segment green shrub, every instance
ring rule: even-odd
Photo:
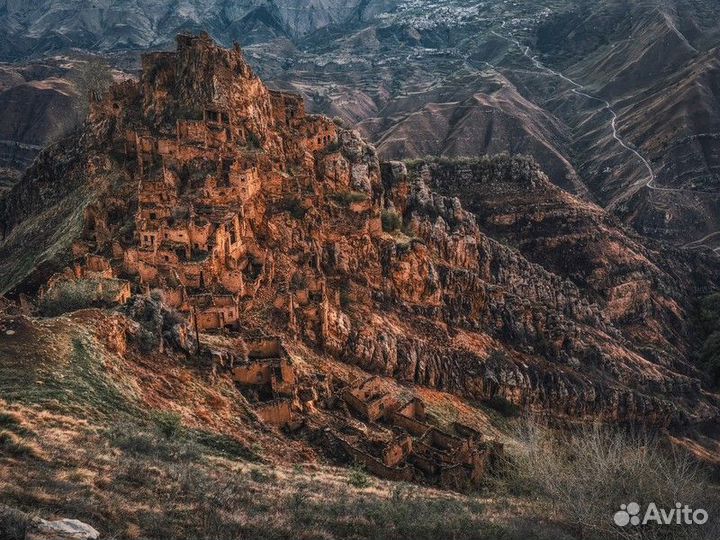
[[[339,192],[331,195],[331,198],[340,204],[348,206],[354,203],[363,202],[368,199],[368,195],[362,192],[354,191],[346,191],[342,192]]]
[[[126,483],[138,486],[151,486],[154,481],[153,477],[148,474],[148,463],[142,460],[128,459],[119,466],[119,471],[116,478]]]
[[[237,459],[241,459],[249,461],[258,461],[261,450],[254,445],[251,449],[229,436],[206,431],[189,429],[187,432],[189,439],[212,454],[225,456]]]
[[[369,487],[371,483],[370,479],[366,472],[362,468],[358,466],[354,466],[350,471],[348,478],[348,483],[352,486],[359,489],[363,489]]]
[[[97,278],[97,279],[63,280],[55,283],[45,294],[39,305],[42,314],[46,316],[56,316],[65,313],[93,307],[109,307],[113,305],[124,283],[122,280]]]
[[[251,131],[247,132],[247,146],[252,149],[262,149],[262,140],[258,135]]]
[[[259,483],[269,483],[276,479],[276,474],[272,471],[267,473],[262,470],[258,468],[253,468],[250,472],[250,477],[254,482]]]
[[[393,232],[401,229],[402,225],[402,218],[396,211],[388,209],[382,210],[381,218],[383,231],[388,232]]]
[[[309,284],[307,276],[303,273],[297,271],[292,277],[290,286],[292,291],[300,291],[308,289]]]
[[[202,120],[204,115],[202,109],[198,108],[180,107],[177,111],[177,118],[184,120],[197,121]]]
[[[340,292],[340,299],[341,307],[346,308],[351,304],[352,296],[352,285],[350,279],[343,279],[339,286]]]
[[[257,456],[262,456],[263,452],[264,452],[263,447],[258,443],[256,442],[251,445],[250,449],[253,454]]]
[[[52,317],[93,306],[93,299],[88,297],[83,290],[75,288],[67,288],[54,295],[49,295],[42,299],[39,306],[40,310],[43,315]]]
[[[519,407],[504,397],[499,395],[495,395],[489,400],[484,403],[488,406],[506,417],[517,417],[520,415],[521,411]]]
[[[340,141],[333,141],[325,147],[324,151],[328,154],[336,152],[340,149],[342,145],[341,145]]]
[[[427,163],[427,162],[426,158],[410,158],[403,161],[408,169],[415,169]]]
[[[301,200],[295,197],[286,197],[279,202],[278,206],[278,210],[282,212],[288,212],[294,218],[299,220],[303,219],[308,210],[303,206],[303,204]]]
[[[180,431],[182,426],[180,414],[168,411],[160,411],[154,415],[154,420],[160,431],[166,438],[174,438]]]
[[[158,459],[164,461],[195,461],[202,455],[200,446],[191,441],[168,439],[157,427],[157,431],[145,430],[132,426],[117,425],[108,431],[108,436],[110,444],[122,450],[128,454],[133,456]]]

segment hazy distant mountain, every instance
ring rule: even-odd
[[[10,60],[75,47],[91,49],[95,51],[110,51],[122,49],[141,49],[166,45],[181,30],[208,30],[218,41],[229,42],[236,39],[245,44],[279,37],[297,37],[333,23],[341,23],[358,16],[358,7],[367,3],[361,0],[118,0],[43,0],[28,2],[13,0],[0,0],[0,59]]]

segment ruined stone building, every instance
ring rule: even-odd
[[[273,336],[241,337],[237,335],[226,350],[213,350],[215,358],[215,371],[221,368],[228,372],[240,391],[253,408],[259,419],[270,425],[296,428],[301,424],[301,420],[295,413],[301,411],[300,398],[300,391],[293,361],[282,342],[281,338]]]
[[[177,40],[177,51],[143,54],[141,81],[117,84],[103,102],[95,104],[90,118],[110,131],[115,151],[121,155],[138,188],[133,235],[121,245],[114,244],[106,271],[131,279],[140,289],[161,288],[169,305],[195,318],[201,330],[228,328],[238,323],[242,300],[253,296],[261,280],[269,275],[271,263],[256,242],[251,221],[262,218],[264,206],[282,199],[285,188],[311,176],[308,168],[313,166],[313,154],[337,142],[336,124],[324,117],[306,115],[301,96],[268,90],[249,68],[239,48],[228,50],[217,47],[207,35],[180,35]],[[93,252],[109,240],[110,217],[106,211],[91,207],[86,211],[84,241],[75,244],[76,253]],[[258,200],[261,189],[266,197]]]
[[[378,338],[363,331],[380,332],[385,324],[368,316],[373,305],[391,299],[398,304],[424,302],[428,314],[442,302],[439,279],[428,246],[439,242],[443,254],[455,249],[461,273],[471,266],[476,230],[466,223],[467,217],[442,200],[429,207],[422,187],[399,177],[392,202],[390,186],[384,186],[376,151],[353,131],[342,129],[327,117],[306,114],[302,97],[268,89],[251,71],[238,47],[226,51],[205,35],[180,35],[176,51],[143,54],[141,79],[114,85],[102,101],[92,104],[88,126],[103,148],[87,165],[87,176],[110,184],[109,195],[84,207],[82,235],[72,246],[73,265],[51,282],[44,293],[49,299],[69,288],[94,303],[122,305],[133,295],[158,291],[164,305],[185,315],[191,329],[231,345],[205,351],[212,359],[212,373],[228,375],[259,421],[294,433],[307,422],[319,422],[343,455],[351,457],[384,478],[427,481],[449,487],[460,487],[481,477],[496,450],[460,428],[449,434],[428,421],[422,400],[405,401],[377,386],[373,378],[340,390],[341,410],[332,407],[336,382],[319,374],[300,374],[281,339],[294,339],[348,362],[363,364],[360,354],[379,356]],[[417,234],[446,234],[441,240],[404,237],[383,230],[382,213],[387,209],[407,207],[417,221],[417,208],[436,218],[445,211],[434,230],[428,221],[415,223]],[[263,329],[270,324],[280,337],[248,337],[247,328]],[[447,288],[476,287],[478,280],[448,277]],[[439,377],[420,368],[412,370],[431,384]],[[442,228],[457,222],[461,230],[450,239]],[[377,360],[367,371],[378,371],[388,364]]]
[[[502,446],[493,441],[483,439],[482,435],[473,429],[456,422],[452,426],[453,433],[449,433],[432,424],[426,413],[425,404],[420,398],[415,397],[401,404],[396,396],[385,390],[378,377],[371,377],[357,385],[346,388],[340,393],[341,400],[350,411],[365,423],[363,429],[348,430],[344,425],[332,433],[332,438],[337,442],[344,453],[376,475],[386,479],[407,481],[424,480],[446,488],[463,489],[478,485],[502,452]]]

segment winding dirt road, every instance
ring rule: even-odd
[[[651,189],[666,191],[677,191],[677,188],[665,188],[654,186],[653,184],[656,178],[655,174],[648,160],[641,154],[624,141],[620,136],[617,129],[617,124],[618,116],[609,101],[587,93],[584,91],[585,87],[579,83],[563,74],[548,67],[541,63],[536,56],[531,54],[530,47],[522,45],[517,39],[500,34],[492,30],[492,34],[513,43],[522,51],[524,56],[528,58],[538,70],[544,71],[562,79],[567,82],[573,87],[572,92],[578,95],[597,102],[601,103],[606,110],[611,114],[611,119],[610,126],[613,138],[626,150],[635,155],[642,163],[647,170],[648,176],[645,186]]]
[[[537,56],[532,54],[529,46],[523,46],[516,38],[503,35],[493,30],[492,34],[516,45],[522,52],[525,57],[529,59],[538,70],[547,72],[569,83],[572,87],[572,92],[587,99],[601,103],[604,109],[608,111],[611,116],[610,127],[613,137],[621,147],[630,152],[641,162],[647,171],[647,178],[640,181],[646,188],[660,192],[689,193],[705,195],[711,195],[710,193],[682,188],[663,187],[655,185],[656,176],[650,162],[637,150],[624,141],[618,132],[617,125],[618,115],[608,100],[584,92],[585,87],[576,81],[540,62]],[[690,249],[710,249],[716,253],[720,252],[720,248],[712,248],[701,243],[720,233],[720,230],[707,235],[701,239],[684,244],[681,248]]]

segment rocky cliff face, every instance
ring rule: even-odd
[[[621,327],[633,341],[654,345],[678,359],[687,354],[688,344],[684,326],[692,299],[705,295],[717,287],[717,274],[713,269],[713,257],[708,254],[670,248],[666,245],[641,238],[599,207],[571,195],[553,185],[533,160],[522,157],[509,158],[496,157],[449,162],[440,160],[421,161],[413,166],[414,174],[423,176],[432,188],[444,194],[459,197],[475,216],[484,232],[515,247],[522,255],[553,273],[569,279],[602,308],[609,319]]]
[[[23,264],[2,263],[2,290],[31,293],[50,270],[69,265],[66,274],[127,280],[135,293],[160,288],[167,304],[195,321],[202,332],[262,328],[369,372],[479,400],[501,396],[524,407],[565,418],[595,418],[666,425],[718,420],[718,397],[702,388],[701,376],[688,362],[688,337],[682,326],[687,299],[682,287],[713,287],[717,276],[703,273],[704,285],[685,275],[682,256],[663,269],[657,251],[628,236],[597,207],[582,203],[549,184],[537,166],[527,160],[504,158],[471,164],[381,163],[374,148],[353,131],[341,128],[325,117],[307,115],[300,97],[267,89],[248,67],[239,48],[223,50],[205,36],[179,36],[177,52],[145,55],[141,81],[118,84],[92,110],[85,133],[45,154],[5,200],[0,214],[5,225],[0,261],[23,260]]]

